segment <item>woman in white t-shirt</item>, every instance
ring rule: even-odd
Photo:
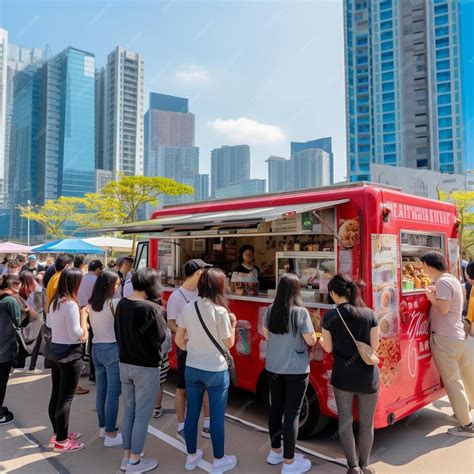
[[[223,271],[215,267],[204,269],[198,283],[198,299],[188,304],[178,316],[177,321],[176,344],[183,350],[187,350],[185,376],[187,396],[187,407],[184,431],[188,455],[185,468],[191,471],[201,460],[203,452],[197,448],[197,433],[204,392],[207,391],[211,413],[210,428],[214,457],[212,472],[226,472],[237,465],[237,457],[224,454],[224,421],[228,387],[230,382],[228,368],[225,358],[211,340],[203,328],[204,324],[215,340],[226,351],[234,345],[236,320],[235,316],[229,312],[227,302],[224,296],[225,276]],[[202,318],[203,324],[200,322],[199,313]]]
[[[120,285],[120,278],[118,273],[108,270],[104,270],[97,277],[86,310],[89,315],[89,319],[93,334],[93,344],[92,355],[96,373],[96,407],[100,431],[100,437],[104,438],[104,447],[110,447],[122,444],[122,437],[116,427],[121,389],[119,362],[119,351],[114,329],[115,310],[120,299],[113,297]]]

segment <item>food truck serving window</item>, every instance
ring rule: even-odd
[[[445,254],[445,240],[443,235],[418,232],[402,231],[400,235],[400,243],[402,262],[402,288],[403,292],[422,291],[431,284],[430,278],[425,274],[420,257],[428,251],[437,251]]]

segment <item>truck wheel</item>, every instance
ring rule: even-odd
[[[312,386],[309,384],[304,397],[300,414],[298,439],[306,439],[323,431],[330,421],[330,417],[326,416],[321,413],[318,398]]]

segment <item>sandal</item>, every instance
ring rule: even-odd
[[[91,391],[88,389],[82,388],[81,386],[77,386],[74,393],[76,395],[84,395],[89,393]]]
[[[75,440],[79,439],[82,435],[81,433],[71,432],[69,433],[68,434],[68,439]],[[54,447],[54,446],[56,442],[56,435],[53,435],[50,439],[49,447]]]
[[[65,444],[61,444],[56,442],[54,445],[54,452],[60,453],[64,452],[64,453],[77,451],[81,450],[86,447],[84,443],[79,443],[75,440],[70,439],[68,438]]]

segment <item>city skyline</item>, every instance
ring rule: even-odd
[[[10,41],[29,47],[41,47],[48,43],[54,54],[69,45],[94,52],[98,68],[105,66],[107,54],[118,45],[142,54],[145,64],[144,110],[148,109],[148,92],[159,91],[167,94],[188,97],[194,113],[199,118],[196,130],[196,144],[201,150],[201,173],[209,173],[211,150],[222,145],[249,144],[252,148],[252,178],[266,178],[266,159],[271,154],[290,156],[289,144],[290,140],[303,141],[312,136],[333,136],[336,161],[335,179],[343,179],[345,172],[344,102],[342,5],[332,2],[303,3],[294,8],[287,4],[280,4],[275,8],[265,4],[221,5],[212,2],[160,4],[141,3],[138,11],[130,11],[125,2],[119,2],[112,8],[106,4],[84,2],[79,5],[69,2],[8,2],[4,3],[3,27],[9,31]],[[274,36],[288,21],[294,31],[290,38]],[[58,14],[65,20],[49,29],[47,24]],[[322,46],[328,37],[335,46],[332,53]],[[321,75],[319,65],[323,64],[332,73]],[[115,28],[126,18],[127,28]],[[171,25],[180,24],[179,36]],[[280,53],[276,57],[272,52],[276,47]],[[260,27],[264,34],[255,36]]]

